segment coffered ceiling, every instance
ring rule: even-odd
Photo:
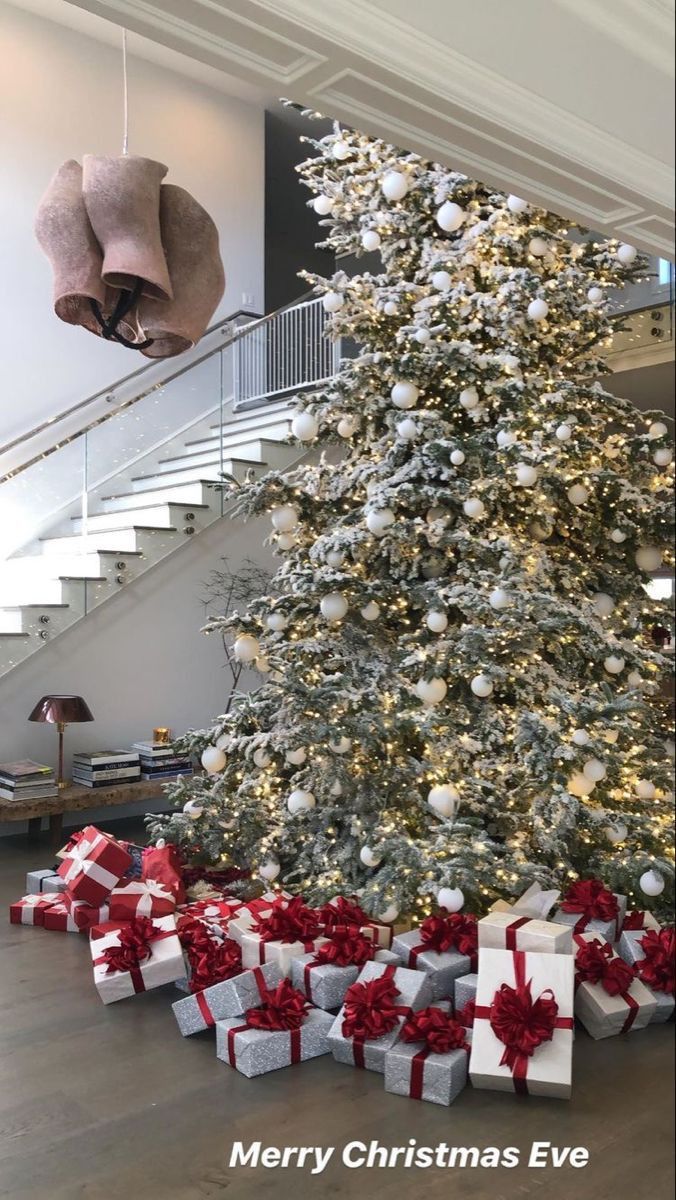
[[[481,5],[457,0],[222,0],[50,0],[49,16],[61,20],[67,10],[81,9],[127,28],[228,79],[269,104],[282,95],[523,196],[598,229],[610,231],[651,251],[672,258],[674,215],[673,184],[673,0],[482,0]]]

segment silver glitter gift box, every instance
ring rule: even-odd
[[[299,1030],[290,1032],[286,1030],[277,1031],[243,1028],[243,1018],[231,1018],[216,1022],[216,1050],[218,1058],[232,1066],[248,1078],[254,1077],[329,1053],[328,1035],[333,1019],[330,1014],[318,1009],[311,1009],[307,1014]],[[297,1047],[297,1058],[294,1053],[294,1043]]]
[[[640,931],[625,931],[621,935],[617,948],[620,957],[629,965],[634,966],[646,956],[640,942],[647,930]],[[657,1005],[650,1019],[650,1023],[663,1023],[670,1019],[676,1007],[674,995],[644,985]]]
[[[461,1048],[442,1054],[429,1053],[417,1068],[422,1072],[421,1086],[417,1094],[414,1087],[415,1058],[422,1050],[421,1043],[406,1043],[399,1041],[385,1055],[384,1081],[385,1091],[442,1105],[449,1106],[466,1086],[468,1071],[468,1052]]]
[[[347,990],[359,977],[361,967],[355,965],[339,966],[332,964],[315,964],[315,955],[308,954],[291,962],[291,977],[293,985],[303,992],[312,1003],[324,1010],[338,1009],[342,1004]],[[398,955],[387,950],[379,950],[374,957],[374,961],[397,966],[402,963]]]
[[[32,871],[27,873],[25,890],[27,894],[38,894],[46,892],[53,893],[65,891],[67,886],[65,879],[57,874],[51,868]]]
[[[393,951],[400,955],[403,962],[407,967],[425,972],[431,984],[433,999],[441,999],[452,996],[455,979],[468,973],[471,969],[472,963],[470,957],[454,950],[438,953],[436,951],[424,949],[419,930],[414,930],[395,937],[393,941]]]
[[[396,968],[394,975],[394,983],[400,995],[394,1000],[397,1005],[417,1011],[432,1004],[432,987],[425,973],[404,968]],[[384,1073],[386,1053],[396,1042],[405,1019],[402,1015],[396,1025],[390,1032],[377,1039],[368,1039],[360,1046],[364,1069]],[[346,1012],[342,1007],[329,1032],[329,1044],[335,1060],[353,1066],[357,1065],[354,1038],[343,1036],[342,1027]],[[356,982],[366,983],[378,978],[388,969],[385,963],[369,962],[363,968]]]
[[[172,1008],[182,1036],[188,1036],[211,1027],[219,1020],[242,1015],[247,1009],[257,1007],[261,1002],[261,986],[273,989],[282,981],[282,974],[276,964],[270,963],[255,970],[248,970],[196,993],[174,1002]]]
[[[606,921],[598,919],[590,919],[581,931],[586,933],[599,934],[609,942],[614,943],[621,928],[627,911],[627,896],[615,894],[619,911],[616,920]],[[582,917],[580,913],[562,911],[559,907],[552,919],[553,923],[570,926],[574,929]]]
[[[478,973],[471,973],[456,979],[454,986],[454,1007],[456,1012],[460,1012],[469,1001],[476,1001]]]

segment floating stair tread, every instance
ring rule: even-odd
[[[141,511],[145,509],[153,509],[161,507],[169,507],[184,508],[189,510],[196,509],[209,509],[209,505],[200,503],[195,503],[176,501],[168,501],[166,502],[156,502],[149,504],[140,504],[134,505],[132,511]],[[99,513],[93,512],[88,514],[89,518],[93,518],[99,516],[109,516],[109,513]],[[119,528],[131,528],[127,526],[119,526],[112,530],[110,529],[92,532],[104,532],[108,533],[116,531]],[[164,529],[164,526],[149,526],[147,527],[134,525],[133,528],[147,528]],[[80,521],[84,519],[80,516],[72,516],[70,521]],[[136,496],[139,493],[131,493]]]
[[[5,638],[30,638],[31,636],[30,632],[16,631],[0,631],[0,637]]]
[[[234,450],[241,445],[247,445],[253,443],[260,443],[261,446],[278,446],[287,444],[285,440],[255,435],[248,437],[243,437],[224,448]],[[198,447],[207,443],[213,444],[218,441],[218,435],[211,435],[211,436],[183,443],[185,447]]]
[[[116,500],[132,498],[137,498],[145,494],[142,492],[132,492],[134,491],[114,494],[100,497],[102,501]],[[214,480],[199,479],[190,481],[190,483],[205,486],[215,486],[219,482]],[[161,490],[165,491],[186,487],[186,483],[180,483],[163,484]],[[135,477],[134,481],[157,478],[162,479],[161,475],[154,475]],[[195,505],[186,504],[187,507],[208,507],[207,505],[193,504]],[[135,505],[134,508],[146,507],[150,507],[150,505]],[[169,499],[166,503],[170,504],[179,503]]]
[[[265,464],[253,459],[243,458],[233,455],[229,455],[222,459],[223,463],[229,462],[235,464],[240,464],[250,466],[260,466]],[[171,463],[184,462],[195,455],[183,454],[163,459],[158,459],[158,463]],[[216,448],[214,451],[214,463],[220,463],[221,457]],[[212,465],[209,463],[199,463],[192,465],[202,466]],[[275,445],[283,445],[283,443],[272,443]],[[150,476],[135,477],[143,479]],[[201,453],[208,453],[208,451],[202,451]],[[173,468],[177,470],[182,468]]]
[[[69,582],[73,581],[90,583],[91,582],[107,582],[107,576],[100,576],[94,577],[92,576],[64,575],[56,577],[59,582]],[[63,607],[69,607],[67,605]]]
[[[71,606],[66,603],[46,603],[42,604],[36,603],[23,603],[21,604],[11,604],[2,606],[2,611],[22,611],[25,609],[36,609],[40,610],[47,609],[66,609]]]

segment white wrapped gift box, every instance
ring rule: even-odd
[[[110,923],[93,927],[90,933],[90,947],[94,968],[94,982],[103,1003],[107,1004],[175,981],[186,975],[182,949],[176,930],[176,923],[173,915],[153,919],[153,926],[160,935],[149,943],[150,955],[139,963],[133,970],[110,971],[102,956],[108,948],[120,945],[120,935],[121,923]]]
[[[478,922],[478,942],[480,951],[486,949],[522,950],[535,953],[564,954],[572,954],[572,930],[564,925],[516,914],[513,909],[506,912],[491,912]]]
[[[656,1010],[656,1003],[650,991],[638,979],[634,979],[626,993],[611,996],[601,982],[582,981],[577,984],[575,994],[575,1014],[593,1039],[597,1040],[642,1029],[650,1023]],[[598,936],[590,932],[575,935],[576,948],[583,944],[599,941]],[[612,951],[612,958],[619,957]]]

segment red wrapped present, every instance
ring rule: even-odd
[[[125,921],[141,916],[154,917],[166,916],[174,912],[176,908],[175,894],[162,883],[151,879],[143,880],[121,881],[120,885],[112,890],[109,901],[110,920]]]
[[[93,926],[109,920],[109,909],[107,904],[99,906],[91,906],[80,900],[75,900],[67,890],[61,896],[65,908],[70,918],[70,922],[63,920],[63,914],[54,905],[51,910],[52,916],[47,927],[53,929],[63,929],[63,931],[87,931]]]
[[[43,893],[26,895],[10,906],[10,923],[37,926],[43,926],[45,912],[53,906],[62,904],[62,893]]]
[[[132,862],[132,857],[115,839],[92,826],[86,826],[76,843],[69,849],[65,858],[59,866],[58,873],[65,880],[69,892],[74,899],[82,900],[95,907],[100,906],[125,874]]]
[[[217,926],[226,933],[231,920],[239,913],[243,906],[243,902],[235,897],[220,896],[195,901],[181,906],[177,911],[180,916],[198,920],[209,926]]]
[[[102,1001],[107,1004],[162,985],[174,982],[184,975],[185,969],[182,950],[173,915],[152,919],[143,917],[127,922],[109,922],[93,927],[90,933],[90,946],[94,969],[94,981]]]
[[[180,855],[176,846],[170,845],[150,847],[145,848],[142,860],[142,878],[147,881],[153,880],[164,885],[175,897],[176,904],[184,904],[186,899],[181,867]]]

